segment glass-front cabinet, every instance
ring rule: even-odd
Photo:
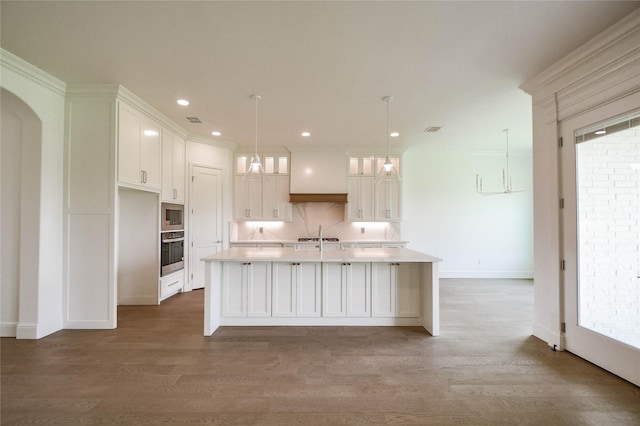
[[[347,162],[349,195],[346,216],[346,221],[367,221],[396,222],[401,220],[400,208],[401,198],[400,158],[396,156],[390,156],[392,167],[389,171],[384,168],[387,156],[363,155],[349,155]]]
[[[251,171],[251,163],[255,154],[237,154],[235,158],[234,195],[234,219],[239,220],[292,221],[292,207],[289,201],[289,154],[263,154],[259,156],[262,167],[262,171]]]

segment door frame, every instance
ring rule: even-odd
[[[561,301],[560,310],[563,323],[563,348],[635,384],[640,386],[640,349],[631,347],[612,338],[578,325],[578,236],[575,131],[608,119],[622,115],[630,111],[637,110],[640,106],[640,91],[629,95],[599,106],[579,115],[562,120],[559,124],[560,133],[563,141],[560,158],[560,192],[563,206],[561,210],[560,231],[560,249],[562,254],[563,272],[561,276]]]

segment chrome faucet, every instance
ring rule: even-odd
[[[323,251],[323,235],[322,226],[320,223],[318,231],[319,243],[319,250],[321,254]]]

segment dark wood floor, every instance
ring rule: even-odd
[[[225,327],[210,337],[203,337],[203,291],[174,296],[158,307],[122,307],[118,309],[119,325],[117,330],[101,331],[64,330],[36,342],[2,338],[1,359],[1,421],[2,425],[27,424],[123,424],[263,424],[286,425],[334,424],[603,425],[640,425],[640,389],[568,353],[556,352],[530,334],[532,317],[532,285],[530,281],[505,280],[441,280],[441,337],[434,338],[415,327]]]

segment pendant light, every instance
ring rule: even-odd
[[[393,163],[389,154],[389,102],[393,100],[393,96],[386,96],[382,99],[386,104],[386,156],[385,161],[382,167],[378,173],[376,180],[380,180],[382,178],[388,179],[394,177],[399,179],[399,174]]]
[[[245,174],[245,178],[249,173],[263,175],[264,171],[263,167],[261,163],[259,154],[258,153],[258,101],[261,100],[261,96],[256,94],[250,96],[255,102],[255,141],[254,154],[252,157],[249,168]]]
[[[517,192],[523,192],[528,190],[518,190],[514,191],[512,187],[512,179],[509,173],[509,129],[503,129],[503,131],[506,135],[506,167],[502,171],[503,187],[501,191],[483,191],[483,182],[482,177],[478,174],[476,174],[476,190],[478,194],[485,196],[489,195],[506,194]]]

